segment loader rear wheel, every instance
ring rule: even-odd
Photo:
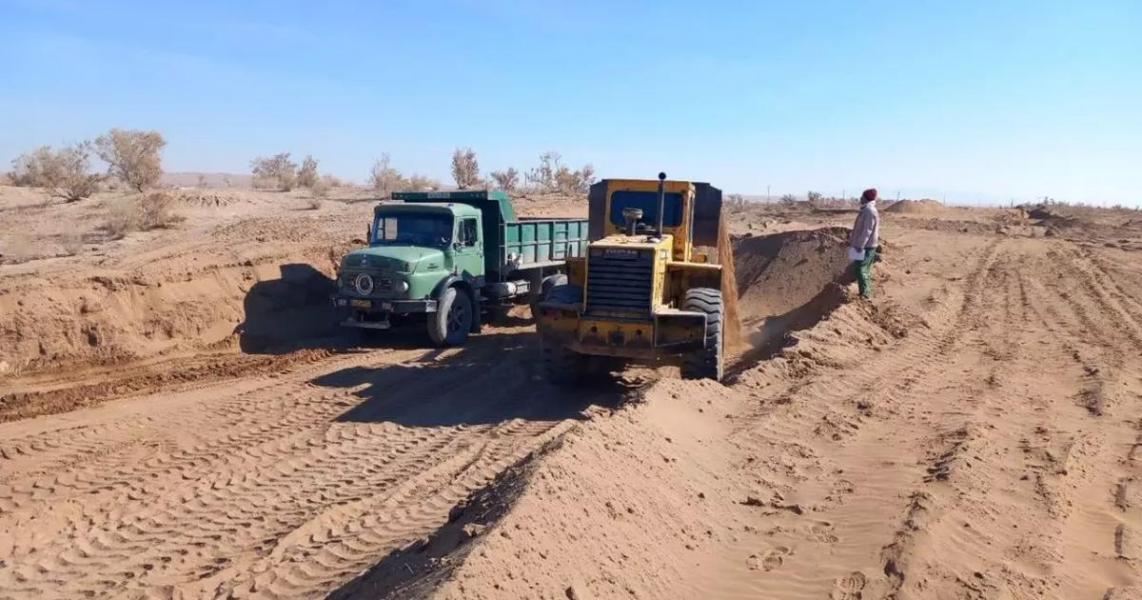
[[[555,340],[548,340],[544,339],[542,345],[543,365],[546,378],[551,383],[562,386],[570,386],[582,382],[589,365],[589,357],[570,350]]]
[[[724,305],[721,291],[710,288],[694,288],[686,291],[682,307],[686,311],[702,312],[706,314],[705,347],[685,356],[683,360],[681,371],[683,379],[702,379],[706,378],[721,381],[723,374],[723,353],[724,349],[723,330]]]

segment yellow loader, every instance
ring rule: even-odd
[[[679,363],[683,378],[720,380],[723,376],[725,311],[722,284],[722,266],[716,263],[720,239],[722,191],[706,183],[667,180],[662,172],[656,180],[605,179],[591,186],[589,193],[589,244],[585,257],[567,259],[567,283],[553,286],[533,308],[542,344],[546,376],[556,384],[572,384],[583,380],[593,371],[619,369],[629,360]]]

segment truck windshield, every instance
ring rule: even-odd
[[[445,246],[452,242],[452,219],[450,215],[423,213],[394,213],[377,215],[375,221],[371,245]]]
[[[643,215],[641,222],[652,227],[657,224],[658,202],[658,195],[656,191],[615,191],[611,196],[610,221],[617,226],[622,228],[625,224],[622,210],[629,207],[642,209]],[[664,193],[664,227],[676,227],[682,224],[682,198],[680,193]]]

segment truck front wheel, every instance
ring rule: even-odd
[[[701,312],[706,314],[706,323],[704,333],[704,347],[684,357],[681,372],[683,379],[700,379],[707,378],[720,381],[723,375],[723,353],[724,349],[723,330],[724,305],[721,291],[710,288],[694,288],[686,291],[682,308],[686,311]]]
[[[437,303],[437,312],[429,314],[427,326],[428,335],[434,344],[443,347],[464,345],[472,328],[473,318],[473,309],[468,294],[452,286],[444,291]]]

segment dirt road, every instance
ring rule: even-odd
[[[113,402],[93,410],[0,425],[0,597],[158,596],[321,596],[393,551],[438,527],[456,503],[512,464],[559,435],[589,402],[613,403],[615,391],[591,392],[574,398],[534,397],[533,363],[524,358],[535,351],[533,337],[520,328],[480,337],[462,351],[380,350],[345,353],[277,376],[251,377],[180,392]]]

